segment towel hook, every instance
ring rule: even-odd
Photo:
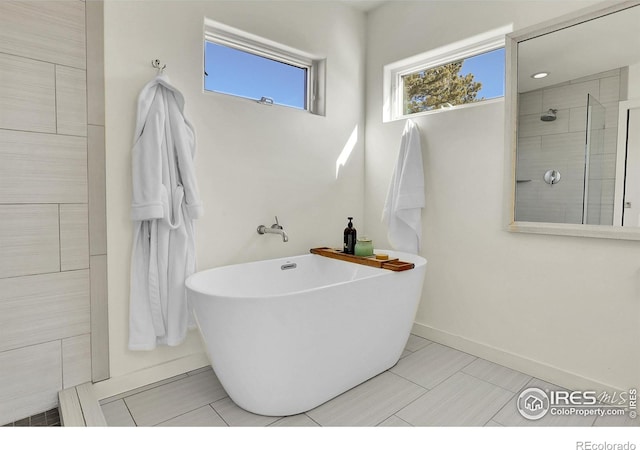
[[[162,73],[166,67],[166,64],[161,65],[161,63],[159,59],[154,59],[156,60],[152,60],[152,67],[156,68],[158,71],[158,73]]]

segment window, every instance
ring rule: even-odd
[[[403,76],[401,82],[403,90],[403,114],[408,115],[440,108],[448,107],[477,102],[504,96],[504,47],[469,58],[422,70]]]
[[[425,113],[475,104],[504,96],[505,57],[504,48],[504,35],[512,29],[508,27],[490,32],[385,66],[384,71],[385,103],[383,121],[403,119],[415,114]]]
[[[267,105],[275,104],[309,111],[316,114],[324,114],[323,97],[324,61],[302,52],[210,20],[205,20],[204,62],[204,90],[251,99]]]
[[[211,91],[239,96],[257,100],[263,97],[273,99],[273,103],[307,110],[307,75],[310,67],[300,67],[210,42],[206,42],[205,53],[205,89]]]

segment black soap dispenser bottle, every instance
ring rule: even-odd
[[[352,223],[353,217],[348,217],[349,222],[347,226],[344,231],[344,243],[343,252],[346,254],[354,254],[354,252],[356,241],[357,232]]]

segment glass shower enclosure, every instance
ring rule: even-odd
[[[583,224],[604,225],[613,225],[614,174],[607,173],[606,159],[611,158],[605,151],[605,118],[606,110],[598,100],[589,93],[587,99],[587,119],[586,128],[584,186],[583,197]]]

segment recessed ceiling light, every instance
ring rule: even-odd
[[[532,75],[530,76],[535,79],[539,79],[547,77],[550,74],[547,72],[539,72]]]

